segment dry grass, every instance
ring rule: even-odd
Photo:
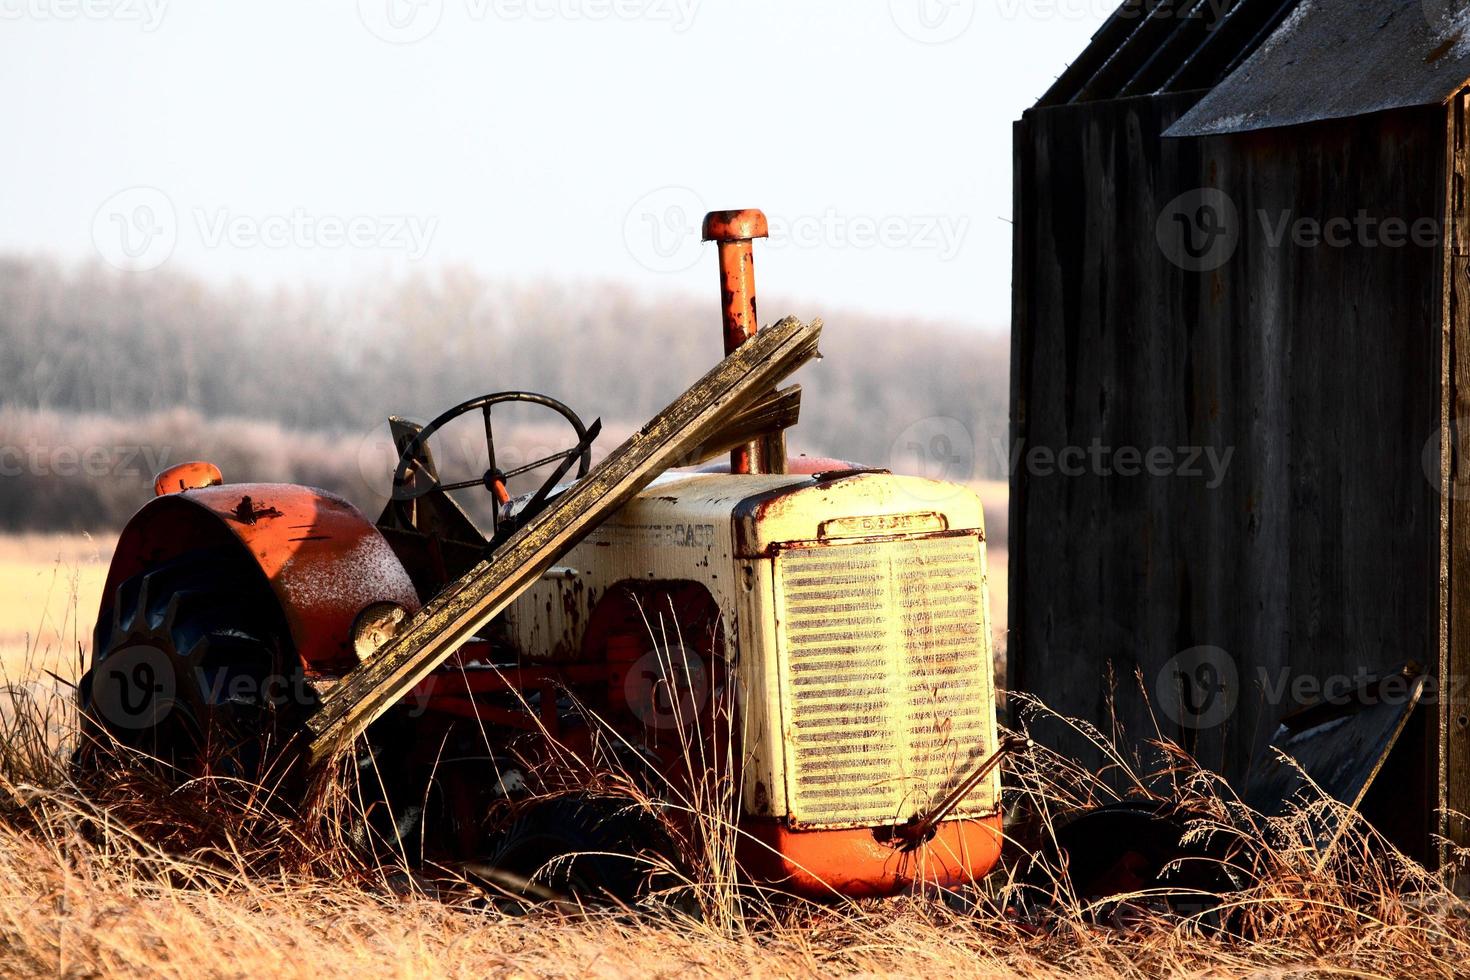
[[[8,741],[0,771],[0,974],[12,975],[196,977],[262,975],[517,976],[806,976],[837,975],[1098,977],[1291,975],[1456,976],[1470,949],[1470,925],[1461,906],[1425,873],[1395,856],[1361,827],[1350,833],[1326,859],[1305,843],[1271,852],[1270,876],[1230,901],[1250,925],[1250,939],[1202,930],[1197,922],[1154,912],[1141,898],[1127,915],[1105,916],[1059,892],[1053,909],[1018,915],[1003,875],[981,888],[971,903],[922,896],[882,902],[751,908],[737,929],[722,921],[659,920],[612,913],[507,915],[479,907],[441,903],[392,884],[392,871],[314,858],[312,835],[278,834],[276,849],[298,849],[295,861],[258,849],[259,840],[227,824],[185,856],[160,850],[151,832],[130,830],[113,810],[87,802],[58,767]],[[1291,821],[1274,829],[1289,841]]]
[[[1209,918],[1171,915],[1158,895],[1138,895],[1123,903],[1089,904],[1070,894],[1058,869],[1018,851],[1000,873],[965,894],[822,906],[751,900],[732,890],[722,896],[723,912],[698,921],[607,913],[507,915],[478,903],[436,901],[415,890],[401,870],[348,851],[317,825],[254,813],[249,820],[199,786],[167,795],[139,780],[100,794],[75,784],[65,762],[73,722],[65,687],[30,685],[0,715],[0,975],[199,976],[366,974],[396,976],[570,975],[793,976],[843,975],[1092,977],[1297,975],[1456,976],[1470,959],[1470,919],[1462,902],[1348,814],[1348,831],[1329,845],[1303,830],[1333,810],[1327,802],[1283,820],[1262,821],[1169,745],[1156,745],[1144,760],[1115,753],[1107,773],[1087,772],[1038,750],[1013,768],[1012,810],[1039,816],[1042,840],[1051,819],[1081,804],[1115,798],[1119,788],[1188,803],[1200,817],[1195,833],[1233,835],[1259,856],[1243,887]],[[33,643],[22,666],[32,680],[74,655],[59,639],[67,619],[53,614],[54,643]],[[9,559],[65,550],[55,540],[3,545]],[[1021,874],[1031,882],[1056,880],[1046,904],[1021,899]],[[722,842],[703,841],[715,880],[728,879]],[[691,804],[719,809],[730,797],[692,795]],[[77,542],[71,561],[99,560]],[[62,570],[60,582],[83,582]]]
[[[88,646],[111,554],[111,540],[102,541],[87,535],[38,535],[0,536],[0,678],[13,683],[29,680],[38,657],[67,680],[75,680],[78,643]]]
[[[63,848],[4,833],[0,866],[11,883],[0,919],[0,966],[6,973],[167,977],[371,975],[378,976],[819,976],[824,975],[987,976],[1327,975],[1414,976],[1426,963],[1362,936],[1335,937],[1335,950],[1315,955],[1305,940],[1236,948],[1157,930],[1139,935],[1090,929],[1039,939],[917,902],[897,902],[876,909],[834,910],[747,939],[734,939],[694,926],[672,927],[608,917],[572,920],[549,915],[515,918],[456,910],[422,899],[396,900],[342,888],[308,883],[212,884],[190,889],[164,887],[92,860],[87,868],[71,868]],[[1429,975],[1454,976],[1451,965],[1441,960]],[[1419,947],[1415,936],[1400,932],[1396,942]]]

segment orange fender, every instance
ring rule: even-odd
[[[234,484],[191,489],[154,498],[131,519],[118,540],[98,617],[109,617],[114,593],[122,582],[165,560],[202,547],[234,546],[265,575],[282,609],[297,651],[308,671],[340,672],[357,665],[350,632],[356,616],[374,603],[391,602],[414,614],[421,605],[406,570],[374,524],[346,500],[321,490],[294,485]]]

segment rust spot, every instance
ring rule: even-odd
[[[571,587],[561,589],[562,610],[571,630],[576,632],[579,628],[581,617],[581,604],[579,600],[579,595],[581,591],[580,582],[574,582]]]
[[[262,518],[281,517],[282,513],[277,509],[268,505],[255,505],[251,497],[247,495],[242,497],[238,505],[230,514],[234,519],[244,524],[252,525]]]
[[[1444,41],[1430,52],[1426,57],[1425,64],[1434,64],[1440,60],[1454,48],[1460,42],[1463,35],[1463,30],[1455,34]]]
[[[755,797],[754,801],[756,810],[758,814],[769,814],[771,809],[769,793],[765,784],[758,780],[755,785]]]

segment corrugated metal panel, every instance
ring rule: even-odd
[[[1251,54],[1296,6],[1299,0],[1125,0],[1094,37],[1091,45],[1072,63],[1037,105],[1041,107],[1211,88]]]
[[[1169,136],[1200,136],[1264,129],[1444,102],[1470,80],[1470,6],[1461,0],[1304,0],[1249,58],[1164,135]]]
[[[776,560],[786,697],[788,795],[791,815],[806,826],[875,825],[901,821],[922,811],[968,774],[993,747],[988,743],[994,706],[990,654],[985,622],[983,568],[977,535],[787,549]],[[998,776],[967,798],[957,815],[992,812],[998,791]]]

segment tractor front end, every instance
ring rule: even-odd
[[[729,718],[714,731],[694,731],[704,757],[736,759],[741,864],[754,879],[812,896],[893,894],[919,882],[954,886],[985,875],[997,860],[1001,843],[999,770],[993,765],[968,787],[962,786],[999,753],[982,508],[966,487],[869,470],[842,469],[800,475],[667,475],[566,555],[561,573],[537,584],[506,614],[516,648],[587,662],[619,664],[604,711],[653,754],[665,747],[665,771],[679,771],[693,730]],[[930,825],[914,831],[960,788],[966,791]]]

